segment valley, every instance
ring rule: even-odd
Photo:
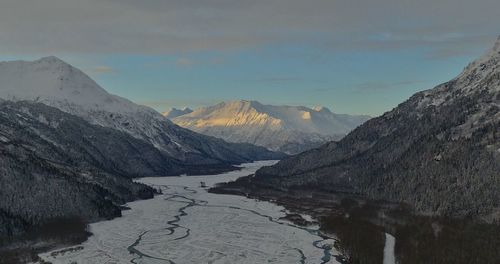
[[[318,226],[312,223],[306,226],[300,226],[282,218],[288,213],[283,207],[269,203],[234,195],[222,195],[207,193],[205,188],[199,187],[202,180],[208,186],[212,186],[216,183],[234,180],[239,177],[250,174],[262,166],[273,164],[273,161],[244,164],[242,170],[218,175],[144,178],[136,180],[159,190],[163,193],[153,199],[128,203],[129,210],[123,211],[123,216],[115,219],[91,224],[89,231],[93,233],[88,240],[80,245],[56,250],[39,255],[44,260],[53,263],[70,263],[74,261],[78,263],[209,263],[337,263],[338,252],[332,248],[334,241],[320,234]]]
[[[50,0],[38,1],[0,0],[0,264],[408,264],[500,264],[500,35],[500,0],[367,1],[293,0],[250,1],[150,0]]]
[[[416,214],[408,204],[390,202],[381,200],[370,200],[362,196],[343,193],[333,193],[313,191],[306,188],[297,188],[287,192],[254,186],[244,177],[238,181],[227,184],[220,184],[208,191],[213,193],[238,195],[270,202],[282,206],[292,213],[286,218],[299,224],[309,224],[300,216],[306,214],[312,216],[317,222],[322,233],[335,238],[334,247],[340,255],[340,259],[348,263],[358,263],[363,264],[384,263],[417,264],[422,262],[439,264],[446,263],[468,264],[473,263],[496,263],[500,256],[498,249],[500,245],[500,224],[496,222],[488,223],[481,219],[461,218],[454,218],[443,216],[425,216]]]

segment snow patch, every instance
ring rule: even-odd
[[[332,245],[333,241],[325,240],[305,230],[277,220],[284,215],[284,208],[268,202],[261,202],[240,196],[211,194],[199,185],[202,180],[209,186],[250,174],[262,166],[271,164],[275,162],[257,162],[243,165],[243,170],[208,177],[204,176],[144,178],[137,181],[162,189],[163,193],[150,200],[131,202],[126,205],[132,209],[124,211],[122,217],[89,225],[94,235],[82,244],[83,248],[76,251],[67,251],[63,254],[57,254],[62,250],[41,254],[42,259],[55,263],[111,263],[249,263],[322,263],[325,249],[320,247]],[[326,263],[338,263],[332,258]],[[338,254],[332,249],[332,254]]]

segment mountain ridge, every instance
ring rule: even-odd
[[[396,107],[380,116],[367,121],[338,142],[331,142],[319,147],[280,161],[276,165],[258,170],[255,175],[240,181],[256,188],[268,188],[288,192],[297,188],[334,193],[361,195],[368,198],[407,203],[418,213],[432,215],[441,215],[457,217],[484,217],[485,219],[498,218],[500,210],[500,101],[500,38],[491,50],[483,56],[471,63],[455,78],[432,89],[418,92]]]
[[[162,112],[162,115],[166,117],[168,119],[170,119],[193,112],[193,110],[187,107],[181,108],[183,109],[172,108],[168,111]]]
[[[339,139],[346,133],[369,118],[368,116],[353,116],[333,113],[325,107],[314,109],[302,106],[285,106],[264,105],[257,101],[247,100],[235,100],[220,103],[212,106],[199,108],[192,112],[172,119],[174,123],[200,133],[221,138],[231,142],[245,142],[266,147],[272,150],[286,152],[290,154],[294,154],[331,140]]]
[[[97,125],[93,125],[80,118],[44,104],[26,101],[15,102],[0,100],[0,187],[0,250],[4,238],[23,234],[55,219],[64,219],[77,218],[86,222],[121,216],[121,209],[119,205],[132,200],[152,198],[154,192],[152,188],[132,182],[130,178],[141,176],[154,176],[175,167],[175,161],[166,157],[154,147],[125,133]]]
[[[149,143],[188,166],[204,166],[230,169],[232,165],[259,159],[279,158],[284,155],[274,155],[264,148],[247,145],[229,144],[219,139],[197,134],[176,125],[151,108],[135,104],[129,100],[109,93],[83,72],[58,58],[53,56],[49,56],[33,61],[16,61],[0,63],[0,98],[15,101],[25,100],[39,102],[59,109],[65,112],[81,117],[90,123],[119,130]]]

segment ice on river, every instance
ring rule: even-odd
[[[316,235],[315,231],[297,227],[287,222],[277,220],[286,214],[284,208],[271,203],[258,201],[239,196],[211,194],[199,185],[203,181],[207,186],[235,179],[252,173],[262,166],[273,164],[268,161],[244,164],[242,170],[213,176],[195,176],[144,178],[137,181],[161,188],[164,193],[150,200],[132,202],[127,205],[132,209],[123,211],[123,217],[91,224],[90,229],[93,235],[81,245],[83,249],[73,246],[76,250],[59,250],[39,255],[45,260],[54,263],[141,263],[322,263],[336,263],[333,257],[328,261],[329,254],[336,255],[328,249],[331,242]]]

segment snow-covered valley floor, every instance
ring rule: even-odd
[[[274,162],[266,161],[242,165],[243,170],[212,176],[160,177],[139,179],[139,181],[161,189],[163,193],[150,200],[136,201],[126,205],[132,209],[123,211],[123,217],[96,223],[90,225],[90,231],[94,234],[81,245],[42,254],[40,258],[54,263],[227,263],[336,263],[333,255],[338,255],[330,246],[333,240],[325,240],[317,235],[316,227],[305,228],[296,226],[288,222],[279,220],[286,212],[284,208],[268,202],[263,202],[238,196],[207,193],[206,189],[199,186],[202,180],[208,187],[220,182],[230,181],[252,173],[262,166],[269,165]]]

